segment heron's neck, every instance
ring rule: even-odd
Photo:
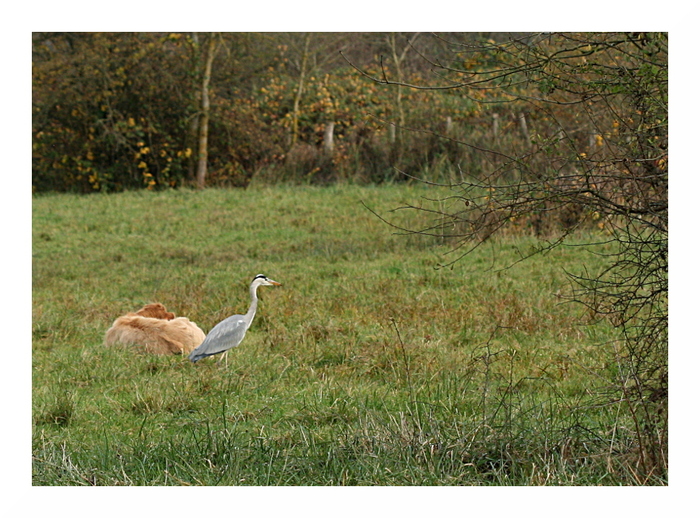
[[[257,292],[257,286],[251,286],[250,289],[251,303],[248,311],[245,316],[249,327],[255,315],[257,309],[258,301],[257,295],[256,290]]]

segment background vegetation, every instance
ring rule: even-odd
[[[319,184],[346,178],[363,183],[405,178],[396,169],[415,175],[428,170],[448,172],[459,163],[464,170],[482,164],[474,152],[424,131],[461,134],[477,146],[500,138],[505,146],[522,145],[523,136],[518,128],[518,107],[488,103],[500,99],[497,91],[448,89],[440,95],[406,88],[386,89],[359,74],[348,62],[388,78],[416,82],[433,77],[434,66],[421,55],[474,70],[494,63],[493,51],[464,62],[455,51],[455,42],[508,37],[504,35],[461,34],[438,37],[429,35],[366,33],[253,34],[249,33],[198,34],[114,33],[33,33],[33,186],[36,192],[51,190],[85,192],[177,186],[195,181],[198,159],[203,83],[210,41],[215,47],[208,92],[210,105],[206,184],[244,186],[257,177],[266,182],[289,181]],[[322,145],[327,124],[334,123],[332,152]],[[494,134],[493,115],[501,116]]]

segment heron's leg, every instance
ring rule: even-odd
[[[218,365],[223,361],[225,360],[225,365],[227,368],[228,364],[227,361],[227,357],[229,350],[226,350],[219,359],[216,363]]]

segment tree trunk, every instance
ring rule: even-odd
[[[402,129],[405,125],[405,115],[403,105],[403,88],[400,84],[396,86],[396,99],[395,101],[397,116],[395,120],[394,131],[392,138],[392,143],[395,143],[397,147],[397,160],[401,159],[403,141],[402,136]],[[396,34],[392,33],[387,37],[387,41],[391,50],[393,60],[396,73],[396,80],[399,84],[403,82],[403,76],[402,65],[408,51],[410,49],[420,33],[415,33],[400,53],[397,47]]]
[[[292,123],[289,141],[289,148],[291,149],[297,141],[298,137],[298,124],[301,98],[303,93],[309,52],[309,48],[312,35],[310,32],[305,35],[304,45],[300,65],[300,72],[298,85],[293,106],[292,119]]]
[[[398,139],[399,147],[401,144],[401,129],[403,128],[405,119],[404,115],[402,99],[402,86],[397,84],[395,101],[396,109],[396,115],[392,138],[392,143],[396,143]],[[400,58],[397,51],[396,34],[392,33],[388,36],[390,47],[392,52],[392,56],[396,72],[396,81],[400,83],[403,79],[401,64],[405,55]]]
[[[198,161],[196,180],[198,188],[204,188],[207,174],[208,150],[208,132],[210,108],[209,87],[213,60],[216,52],[216,44],[215,37],[212,33],[208,42],[206,63],[202,82],[201,101],[201,110],[199,130]]]

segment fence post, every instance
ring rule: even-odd
[[[445,133],[448,135],[452,133],[453,125],[453,121],[451,116],[447,116],[445,126]]]
[[[323,144],[323,148],[325,153],[332,154],[334,147],[334,143],[333,139],[334,135],[334,131],[335,121],[327,123],[324,131]]]
[[[494,140],[498,139],[499,129],[499,116],[497,113],[493,113],[492,116],[492,131]]]
[[[520,129],[526,141],[529,143],[531,142],[531,139],[528,127],[525,113],[520,113],[519,116]]]

